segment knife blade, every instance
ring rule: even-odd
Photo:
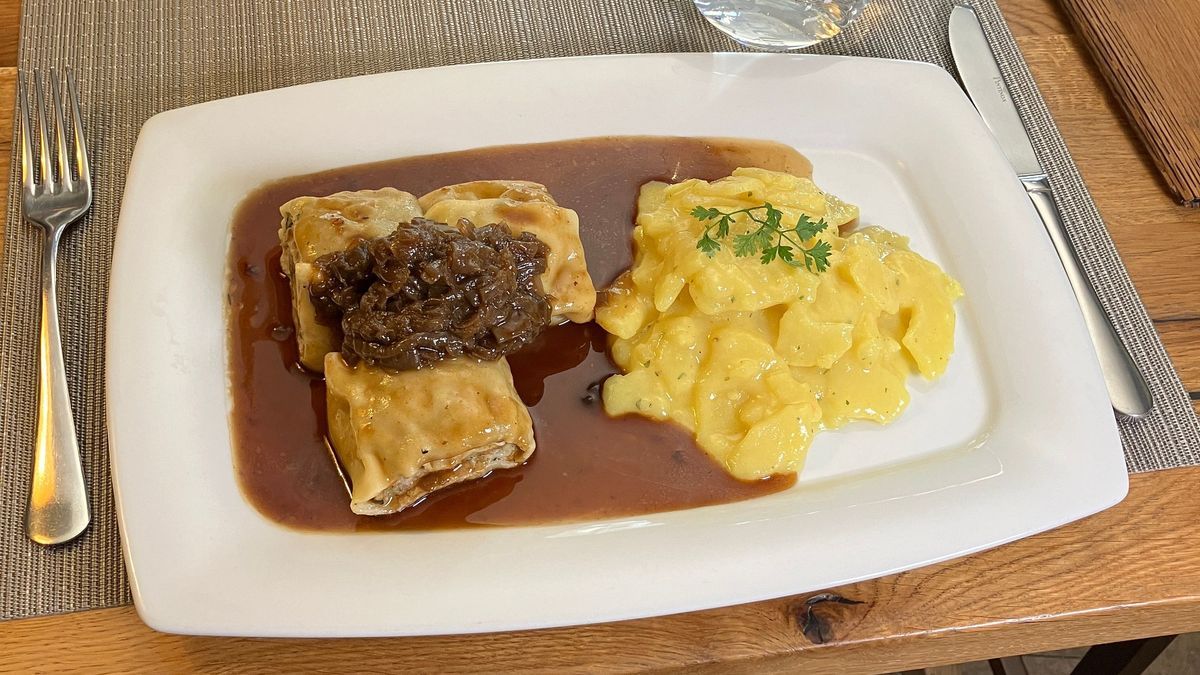
[[[953,56],[969,96],[987,125],[1000,144],[1002,150],[1019,176],[1044,174],[1002,74],[976,15],[972,9],[958,5],[952,11],[950,21],[950,42]]]
[[[1099,360],[1113,408],[1119,414],[1134,418],[1144,417],[1152,410],[1153,402],[1147,384],[1118,335],[1085,273],[1067,233],[1053,195],[1048,177],[1037,158],[1031,141],[976,14],[972,8],[957,5],[952,11],[949,23],[949,38],[952,54],[966,91],[1023,185],[1046,229],[1078,301]]]

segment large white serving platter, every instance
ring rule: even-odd
[[[131,163],[117,236],[108,319],[108,416],[113,471],[124,551],[139,614],[154,629],[182,633],[269,636],[349,636],[466,633],[601,622],[702,609],[788,595],[876,577],[974,552],[1059,526],[1118,503],[1128,488],[1121,447],[1097,363],[1066,279],[1024,192],[965,96],[945,71],[910,62],[798,55],[676,54],[507,62],[392,73],[313,84],[206,103],[157,115],[144,125]],[[820,436],[795,488],[752,501],[611,521],[548,526],[406,533],[328,534],[287,530],[261,517],[239,492],[232,461],[226,360],[225,277],[230,218],[240,200],[263,181],[351,164],[433,152],[611,134],[736,136],[778,140],[810,156],[819,185],[862,206],[862,220],[910,235],[915,248],[939,262],[963,284],[956,353],[943,382],[917,388],[910,409],[891,427],[860,425]]]

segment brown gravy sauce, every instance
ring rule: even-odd
[[[443,490],[398,515],[382,517],[355,516],[349,509],[348,498],[326,447],[324,383],[298,366],[289,290],[279,264],[279,206],[294,197],[391,186],[419,195],[441,186],[477,179],[516,178],[544,183],[559,203],[577,211],[590,272],[598,288],[604,287],[632,262],[631,237],[639,186],[649,180],[717,179],[740,166],[756,166],[808,175],[811,165],[792,148],[764,141],[665,137],[605,137],[538,144],[505,146],[407,158],[342,168],[273,182],[254,191],[240,205],[233,219],[229,260],[228,315],[234,461],[244,495],[263,515],[283,525],[310,530],[423,529],[564,522],[637,515],[742,500],[783,490],[795,483],[793,475],[746,483],[732,478],[697,446],[686,429],[633,416],[610,418],[603,413],[597,383],[617,370],[605,354],[605,333],[595,323],[549,328],[534,346],[509,358],[517,389],[533,416],[537,449],[527,464]]]

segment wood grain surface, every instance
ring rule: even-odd
[[[1129,498],[1115,508],[1062,528],[976,555],[831,591],[863,604],[818,603],[809,610],[802,596],[689,614],[575,628],[478,636],[352,640],[272,640],[186,637],[154,633],[127,607],[0,623],[0,671],[92,670],[153,672],[255,670],[285,672],[301,670],[416,671],[506,670],[567,671],[678,669],[700,672],[772,672],[784,669],[808,672],[875,673],[1200,629],[1200,467],[1132,475]],[[1178,207],[1162,190],[1153,166],[1052,0],[1000,0],[1011,26],[1188,389],[1200,394],[1200,280],[1194,261],[1200,258],[1200,211]],[[0,90],[0,136],[10,128],[15,72],[5,60],[15,39],[15,24],[0,25]],[[14,0],[0,0],[0,21],[13,16]],[[7,169],[8,147],[0,142],[0,169]]]
[[[1126,0],[1059,0],[1138,133],[1145,143],[1169,190],[1182,202],[1200,208],[1200,88],[1196,84],[1200,71],[1200,9],[1195,0],[1158,0],[1147,2],[1130,2]]]

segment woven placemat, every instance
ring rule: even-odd
[[[38,237],[17,218],[15,176],[10,184],[0,320],[7,338],[0,359],[0,619],[110,606],[129,602],[129,588],[122,563],[108,467],[104,415],[104,326],[108,273],[124,174],[140,125],[156,112],[222,97],[319,80],[385,71],[482,61],[611,53],[736,50],[740,48],[705,23],[688,0],[267,0],[256,2],[213,2],[209,0],[27,0],[23,3],[20,67],[74,66],[79,76],[98,193],[89,219],[66,236],[61,252],[60,295],[66,358],[94,514],[91,530],[74,543],[50,549],[31,544],[22,532],[33,431]],[[978,9],[1056,188],[1065,219],[1088,272],[1152,388],[1158,408],[1148,420],[1120,425],[1131,472],[1200,464],[1196,417],[994,0],[978,0]],[[818,52],[927,61],[952,69],[945,31],[952,0],[876,0],[849,32],[814,49]]]

